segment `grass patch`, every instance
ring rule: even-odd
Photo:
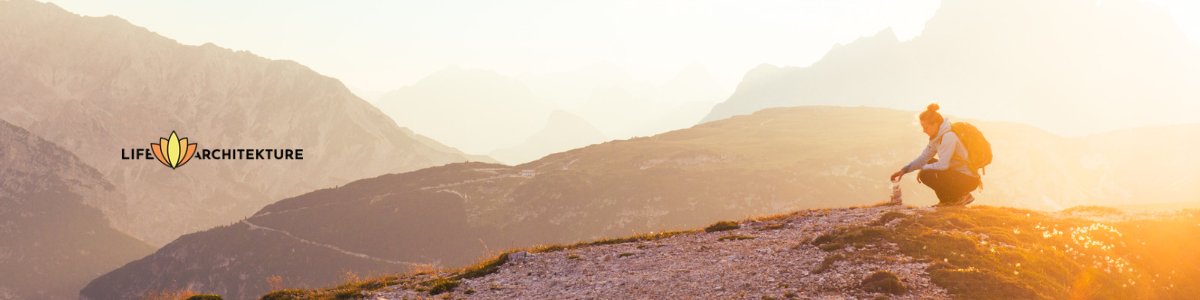
[[[482,277],[493,273],[499,270],[500,267],[509,261],[509,256],[511,252],[503,253],[493,258],[482,261],[472,266],[465,268],[455,276],[458,279],[468,279]]]
[[[316,299],[320,300],[333,299],[355,299],[365,297],[369,292],[406,282],[399,276],[392,275],[363,280],[356,279],[350,280],[336,287],[323,289],[283,289],[270,292],[262,296],[260,299],[265,300],[306,299]]]
[[[731,221],[721,221],[704,228],[704,231],[708,233],[738,229],[741,227],[738,223]]]
[[[1194,254],[1200,244],[1200,219],[1195,216],[1152,220],[1129,221],[1107,224],[1084,219],[1055,217],[1032,211],[984,206],[939,210],[903,219],[893,232],[881,235],[880,239],[897,244],[901,252],[916,259],[934,262],[927,270],[934,283],[947,289],[952,297],[966,299],[1082,299],[1101,298],[1130,299],[1187,298],[1200,292],[1200,257]],[[871,234],[849,234],[853,229],[821,239],[827,243],[851,241]],[[1086,211],[1106,210],[1087,207]]]
[[[870,224],[873,226],[883,226],[894,220],[907,218],[910,217],[906,213],[894,212],[888,212],[884,214],[877,220]]]
[[[186,298],[186,300],[223,300],[222,296],[214,294],[197,294]]]
[[[848,245],[853,245],[857,247],[876,243],[886,235],[891,234],[892,230],[881,226],[864,226],[862,227],[853,227],[836,230],[817,237],[811,243],[820,249],[826,251],[832,251],[841,249]]]
[[[750,220],[762,222],[775,221],[780,220],[787,219],[800,216],[801,214],[805,214],[810,211],[800,210],[802,211],[797,211],[785,213],[776,214],[772,215],[759,216],[751,218]]]
[[[568,249],[566,245],[547,245],[549,246],[544,246],[536,248],[532,251],[529,252],[533,253],[554,252],[560,251]]]
[[[274,300],[297,299],[332,299],[332,295],[321,297],[325,294],[313,290],[297,289],[282,289],[280,290],[276,290],[264,295],[259,299],[264,300]]]
[[[453,272],[446,276],[418,282],[414,280],[412,276],[386,276],[365,280],[354,279],[334,288],[318,289],[285,289],[271,292],[261,297],[262,300],[305,299],[356,299],[367,297],[369,293],[383,288],[398,285],[405,285],[434,295],[452,291],[461,284],[461,280],[481,277],[498,271],[501,266],[508,262],[508,255],[512,252],[507,252]]]
[[[495,257],[484,260],[453,273],[450,276],[432,279],[421,283],[421,285],[428,287],[428,291],[430,295],[436,295],[452,291],[460,285],[462,279],[470,279],[482,277],[496,272],[502,266],[509,261],[509,255],[514,252],[509,251],[501,254]]]
[[[877,271],[867,276],[861,284],[863,290],[870,292],[876,292],[897,295],[905,293],[907,291],[907,287],[901,282],[900,278],[893,273],[888,271]]]
[[[719,238],[718,237],[718,241],[728,241],[745,240],[753,239],[757,238],[753,236],[741,235],[727,235]]]
[[[433,280],[429,282],[429,289],[428,291],[430,295],[436,295],[452,291],[456,288],[461,284],[461,280],[454,278],[439,278]]]
[[[845,255],[839,254],[830,254],[832,255],[827,255],[819,265],[811,271],[812,273],[819,274],[823,273],[831,269],[837,261],[841,261],[846,259]]]
[[[786,228],[787,224],[788,223],[779,223],[775,224],[772,224],[761,227],[760,230],[765,231],[772,230],[776,230]]]
[[[845,247],[844,243],[837,242],[834,242],[830,243],[825,243],[817,245],[818,248],[822,250],[827,252],[839,250]]]
[[[656,232],[616,238],[609,238],[566,245],[547,245],[534,248],[528,251],[530,253],[538,253],[553,252],[567,250],[572,250],[584,247],[592,246],[620,244],[626,243],[637,242],[654,241],[688,233],[695,233],[695,230],[688,230],[686,231],[678,231]]]
[[[1055,278],[1069,277],[1083,268],[1077,264],[1073,266],[1066,254],[1052,247],[1042,246],[1042,241],[1033,239],[1031,235],[1036,223],[1035,219],[1015,210],[984,207],[950,210],[939,210],[905,222],[893,238],[903,252],[915,257],[923,257],[932,261],[943,261],[928,270],[934,283],[945,288],[955,297],[983,299],[1011,298],[1024,299],[1036,299],[1057,298],[1049,296],[1065,290],[1068,284]],[[1015,263],[1024,263],[1023,271],[1014,270]],[[1017,278],[1012,271],[1025,272],[1025,278]],[[1022,228],[1028,228],[1024,235],[1014,235]],[[1021,247],[1005,247],[1001,245],[1020,245]]]

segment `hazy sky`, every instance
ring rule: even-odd
[[[938,7],[939,0],[886,1],[882,0],[779,1],[759,0],[717,1],[681,0],[658,1],[634,0],[581,1],[565,0],[465,1],[243,1],[223,0],[199,1],[66,0],[53,2],[73,12],[91,16],[116,15],[185,44],[211,43],[237,50],[246,50],[269,58],[294,60],[340,80],[366,96],[408,85],[437,70],[452,65],[493,70],[507,75],[568,70],[603,62],[619,65],[641,80],[664,81],[688,64],[699,63],[707,67],[726,89],[731,90],[747,69],[762,63],[805,66],[820,58],[834,43],[845,43],[891,26],[903,41],[917,35]],[[1200,38],[1200,0],[1151,0],[1169,9],[1194,41]]]

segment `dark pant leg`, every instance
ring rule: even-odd
[[[971,191],[977,188],[980,182],[978,178],[960,172],[948,170],[937,171],[933,170],[920,170],[918,177],[922,183],[933,189],[937,196],[940,203],[949,203],[958,200]]]

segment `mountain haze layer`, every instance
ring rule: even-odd
[[[648,136],[668,131],[690,127],[698,122],[715,104],[728,95],[702,65],[692,64],[685,67],[674,77],[660,84],[638,80],[621,68],[610,64],[599,64],[575,70],[545,74],[529,74],[519,77],[536,92],[555,100],[563,109],[580,116],[592,123],[607,136],[622,139],[640,136]]]
[[[823,58],[807,67],[760,66],[748,72],[733,95],[713,108],[704,121],[716,120],[765,108],[804,105],[858,105],[912,109],[923,107],[931,101],[939,101],[945,109],[961,115],[1031,124],[1056,133],[1080,135],[1141,126],[1195,123],[1200,112],[1200,88],[1200,50],[1171,22],[1172,18],[1146,1],[1036,0],[996,1],[945,0],[919,36],[907,41],[899,41],[890,29],[845,45],[834,46]]]
[[[375,104],[399,123],[467,152],[494,154],[505,164],[519,164],[570,148],[622,138],[651,135],[694,125],[711,109],[713,104],[727,96],[704,67],[697,64],[687,66],[674,77],[660,84],[636,80],[619,67],[609,64],[599,64],[569,71],[508,76],[487,70],[457,67],[450,67],[434,73],[411,85],[385,94]]]
[[[432,74],[411,86],[406,87],[384,94],[376,104],[380,109],[396,119],[399,124],[429,135],[433,138],[472,153],[487,153],[495,149],[508,146],[529,136],[538,131],[553,107],[516,79],[485,70],[451,67]]]
[[[520,143],[507,148],[499,149],[489,153],[490,156],[499,160],[509,162],[523,163],[538,159],[544,154],[560,152],[608,140],[601,132],[585,120],[566,111],[556,110],[549,115],[543,128]]]

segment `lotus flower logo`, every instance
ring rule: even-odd
[[[172,131],[169,137],[165,138],[160,138],[160,142],[156,144],[151,144],[152,151],[159,162],[173,169],[177,168],[187,163],[195,153],[197,144],[193,143],[189,144],[187,138],[178,138],[176,132]]]

